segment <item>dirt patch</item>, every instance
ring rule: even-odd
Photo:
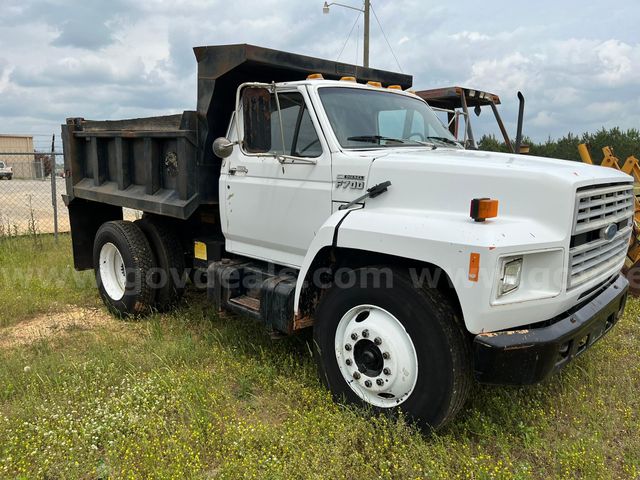
[[[40,340],[62,335],[66,335],[75,331],[93,330],[106,327],[114,330],[122,327],[122,323],[104,311],[96,308],[84,308],[73,306],[68,306],[65,311],[44,314],[12,326],[0,329],[0,348],[12,347],[30,344]]]

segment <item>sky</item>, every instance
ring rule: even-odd
[[[359,13],[333,5],[328,15],[322,13],[323,0],[104,0],[0,0],[0,133],[33,133],[44,136],[59,132],[59,126],[68,117],[111,119],[159,115],[196,109],[196,65],[192,46],[247,43],[335,60],[353,63],[362,61],[362,16],[347,41],[348,35]],[[501,112],[510,133],[515,136],[518,89],[526,98],[524,133],[537,141],[608,127],[640,128],[640,1],[564,0],[509,1],[371,0],[391,48],[372,14],[370,66],[413,74],[415,90],[460,85],[496,93],[502,99]],[[475,134],[499,133],[489,110],[475,120]],[[346,4],[361,8],[361,0],[342,0]]]

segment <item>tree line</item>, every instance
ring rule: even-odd
[[[530,146],[530,155],[556,158],[577,161],[581,160],[577,148],[580,143],[587,143],[594,163],[599,164],[603,158],[602,147],[609,146],[613,148],[615,156],[623,163],[628,156],[634,155],[640,160],[640,130],[633,128],[624,131],[618,127],[607,129],[603,127],[594,133],[585,133],[581,135],[570,133],[558,139],[548,138],[544,143],[537,143],[525,136],[522,143]],[[497,139],[495,135],[483,135],[478,144],[478,149],[487,151],[508,152],[506,144]]]

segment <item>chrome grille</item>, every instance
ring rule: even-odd
[[[607,274],[611,274],[622,267],[628,246],[629,239],[632,231],[631,220],[634,210],[634,201],[633,184],[629,183],[584,187],[578,190],[576,198],[576,205],[572,235],[572,245],[570,249],[568,285],[568,289],[575,288],[594,278]],[[612,240],[601,238],[600,231],[612,224],[616,224],[618,231]]]

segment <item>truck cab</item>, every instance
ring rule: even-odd
[[[409,77],[246,46],[196,48],[199,65],[198,112],[170,118],[101,122],[69,119],[63,129],[69,205],[76,268],[94,268],[101,297],[109,308],[120,315],[142,314],[150,308],[170,308],[179,302],[187,270],[201,273],[213,308],[259,319],[274,337],[313,328],[313,348],[321,378],[336,396],[380,410],[401,410],[421,425],[437,428],[451,420],[463,405],[473,382],[523,385],[539,382],[571,361],[611,330],[624,311],[628,285],[620,273],[632,229],[633,185],[630,177],[616,170],[553,159],[464,150],[425,102],[409,90]],[[136,223],[122,222],[121,207],[143,209],[144,218]]]

